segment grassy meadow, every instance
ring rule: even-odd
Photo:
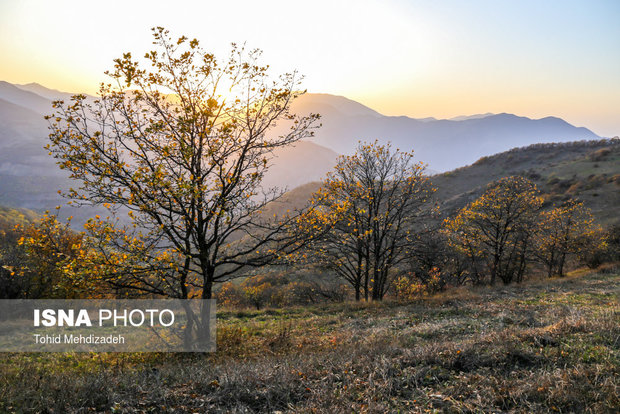
[[[0,354],[0,412],[86,413],[91,412],[159,413],[210,412],[300,412],[316,413],[359,412],[377,413],[390,412],[506,412],[613,413],[620,407],[620,272],[613,266],[593,272],[582,270],[560,279],[530,281],[515,285],[478,288],[458,288],[411,302],[349,303],[255,311],[218,311],[218,351],[212,354]]]

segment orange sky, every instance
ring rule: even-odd
[[[304,84],[310,91],[344,95],[387,115],[432,116],[439,118],[490,112],[508,112],[531,117],[558,116],[577,126],[585,126],[602,136],[620,135],[620,7],[618,1],[441,1],[331,1],[293,2],[282,0],[213,2],[180,0],[174,3],[159,1],[0,1],[0,79],[15,83],[37,82],[60,90],[94,92],[113,60],[127,50],[141,55],[150,45],[150,26],[163,25],[176,34],[197,37],[207,49],[223,55],[232,41],[263,49],[265,60],[277,73],[297,69],[306,76]]]

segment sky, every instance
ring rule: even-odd
[[[620,0],[589,0],[505,1],[326,0],[196,1],[181,0],[168,1],[0,0],[0,80],[18,84],[34,82],[62,91],[95,93],[114,59],[129,51],[139,57],[152,48],[150,27],[165,26],[175,37],[183,35],[200,40],[203,47],[225,58],[231,42],[244,43],[249,47],[263,49],[263,61],[270,65],[275,74],[297,70],[305,76],[303,85],[308,91],[347,96],[386,115],[443,118],[489,112],[507,112],[534,118],[558,116],[575,125],[588,127],[600,136],[620,136]]]

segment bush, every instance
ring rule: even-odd
[[[229,281],[222,284],[215,294],[218,305],[233,308],[247,308],[252,307],[258,310],[267,306],[277,308],[291,306],[305,305],[323,302],[341,302],[347,297],[346,287],[342,284],[330,285],[300,280],[294,280],[283,274],[267,273],[269,274],[246,277],[239,285]]]
[[[605,147],[595,151],[595,152],[591,153],[590,156],[591,161],[599,161],[603,160],[611,153],[611,149],[609,147]]]
[[[397,278],[394,284],[396,298],[403,300],[412,300],[425,294],[433,294],[444,290],[447,285],[447,279],[437,267],[434,267],[429,273],[428,278],[423,282],[413,274],[410,276],[403,275]]]

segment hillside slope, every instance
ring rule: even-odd
[[[592,211],[598,222],[602,224],[620,224],[620,216],[617,212],[617,207],[620,203],[620,139],[556,144],[541,144],[515,149],[489,157],[482,158],[472,165],[432,177],[432,181],[437,187],[436,198],[441,202],[444,215],[452,214],[482,194],[487,184],[500,178],[512,175],[521,175],[533,180],[545,195],[546,205],[551,205],[573,197],[582,200]]]
[[[473,164],[445,173],[431,176],[431,181],[438,188],[433,199],[440,204],[442,215],[446,217],[453,214],[481,195],[488,184],[501,178],[513,175],[522,175],[535,182],[545,198],[545,207],[560,203],[569,198],[576,198],[583,201],[592,211],[598,223],[605,225],[620,224],[620,216],[617,212],[620,201],[620,139],[613,139],[556,144],[538,144],[523,148],[518,148],[488,157],[484,157]],[[319,189],[321,182],[312,182],[296,188],[288,192],[276,203],[269,206],[268,214],[281,214],[288,210],[292,211],[303,207],[313,192]]]

